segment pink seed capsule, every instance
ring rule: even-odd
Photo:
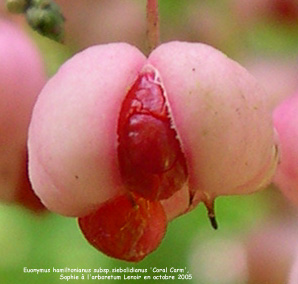
[[[278,186],[284,195],[292,202],[297,206],[298,204],[298,151],[297,147],[298,135],[298,91],[294,96],[289,97],[282,102],[274,111],[273,116],[274,125],[278,134],[279,139],[280,143],[280,153],[281,151],[280,159],[274,179],[274,183]]]
[[[0,17],[0,56],[1,60],[0,69],[0,201],[8,203],[17,203],[35,212],[39,212],[45,209],[38,198],[34,193],[30,184],[28,176],[27,164],[27,138],[29,125],[33,108],[39,93],[43,87],[46,81],[45,71],[41,57],[36,47],[25,32],[11,21],[5,20]]]
[[[146,198],[153,200],[167,199],[182,187],[187,178],[187,171],[186,162],[180,146],[176,131],[172,124],[167,104],[164,90],[161,84],[159,75],[156,70],[151,66],[145,66],[134,84],[129,91],[123,103],[118,124],[118,133],[119,137],[118,156],[121,175],[126,186],[129,191],[135,192]]]
[[[79,217],[82,231],[89,242],[108,255],[127,260],[140,260],[143,253],[147,254],[155,249],[163,235],[166,223],[193,208],[201,201],[207,206],[212,225],[216,227],[213,207],[215,198],[222,195],[247,194],[260,189],[270,182],[277,163],[277,151],[273,135],[272,118],[265,101],[265,94],[254,78],[243,68],[212,47],[202,44],[179,42],[169,42],[159,46],[146,58],[140,51],[131,45],[120,43],[95,46],[79,53],[65,63],[46,85],[36,103],[30,126],[28,143],[30,179],[37,194],[49,209],[60,214]],[[154,227],[154,223],[160,223],[154,234],[140,233]],[[120,248],[114,249],[120,240],[124,240]],[[142,249],[134,249],[136,243],[142,244]],[[136,196],[133,203],[129,201],[129,196]],[[134,202],[138,205],[141,211],[135,211]],[[144,240],[139,243],[141,235]]]
[[[277,157],[270,111],[265,101],[266,95],[254,78],[243,68],[212,47],[202,44],[179,42],[169,42],[158,47],[147,58],[136,48],[128,44],[118,43],[91,47],[76,55],[63,65],[42,90],[34,109],[29,131],[29,163],[30,179],[36,192],[46,206],[57,213],[69,216],[83,216],[91,212],[101,204],[114,197],[129,192],[134,192],[151,200],[161,200],[170,210],[170,219],[186,211],[191,204],[203,201],[211,210],[216,196],[251,193],[267,185],[271,180],[277,161]],[[182,207],[168,203],[169,199],[181,201]],[[184,202],[188,196],[189,202]]]

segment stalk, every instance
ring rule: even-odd
[[[150,53],[153,49],[154,49],[159,45],[160,37],[159,16],[158,4],[158,0],[147,0],[147,34],[148,48]]]

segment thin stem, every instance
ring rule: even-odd
[[[215,209],[215,197],[209,195],[208,193],[204,192],[199,192],[201,193],[197,193],[197,198],[199,198],[204,204],[207,210],[208,217],[210,221],[211,225],[215,230],[218,229],[218,225],[216,220]]]
[[[208,213],[208,217],[210,221],[211,225],[215,230],[218,229],[218,225],[216,219],[214,208],[214,199],[210,205],[206,205],[205,203]]]
[[[149,50],[149,53],[159,45],[159,39],[160,35],[159,28],[159,17],[158,4],[158,0],[147,0],[147,38]]]

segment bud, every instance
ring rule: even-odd
[[[62,42],[64,37],[64,22],[65,20],[62,14],[59,6],[54,2],[50,0],[33,0],[30,6],[26,12],[26,17],[28,22],[31,27],[39,33],[56,41]]]

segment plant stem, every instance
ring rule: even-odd
[[[149,53],[159,45],[159,39],[160,35],[159,28],[159,17],[158,4],[158,0],[147,0],[147,38],[149,50]]]

